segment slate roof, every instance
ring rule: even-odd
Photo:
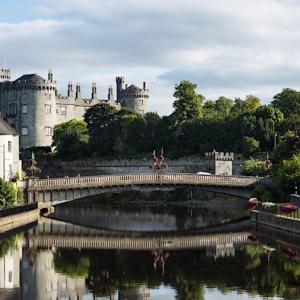
[[[40,82],[45,80],[44,78],[39,75],[35,74],[25,74],[23,75],[14,81],[14,82],[23,81]]]
[[[18,134],[15,129],[10,126],[3,118],[0,118],[0,135],[14,135],[14,136],[18,135]]]

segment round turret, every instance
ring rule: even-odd
[[[6,111],[12,111],[9,106],[14,107],[14,112],[18,121],[16,124],[19,128],[17,128],[20,134],[20,143],[21,147],[40,146],[50,146],[52,142],[52,138],[53,128],[56,123],[56,92],[57,90],[55,81],[46,80],[42,77],[36,74],[28,74],[22,76],[5,87],[5,89],[10,95],[5,99],[14,99],[15,103],[8,100],[6,104],[7,106]]]
[[[149,100],[149,92],[147,88],[146,90],[146,85],[144,82],[144,86],[143,89],[135,85],[130,86],[122,92],[122,103],[121,101],[122,106],[130,109],[138,113],[142,114],[146,114],[149,110],[148,106]]]

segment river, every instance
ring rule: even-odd
[[[0,299],[44,300],[51,299],[64,300],[68,299],[163,300],[201,300],[288,299],[300,299],[300,278],[299,237],[265,228],[255,228],[247,218],[247,200],[199,190],[190,191],[181,189],[168,191],[134,191],[107,193],[57,206],[53,214],[41,218],[38,222],[0,236]]]

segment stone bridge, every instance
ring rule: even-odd
[[[256,184],[271,185],[271,180],[266,178],[243,176],[202,175],[183,173],[150,173],[148,174],[132,174],[110,175],[82,177],[43,179],[30,179],[28,183],[28,198],[30,203],[37,202],[42,202],[46,205],[54,205],[70,201],[92,195],[99,194],[104,188],[142,186],[188,186],[201,187],[205,186],[235,188],[253,188]]]

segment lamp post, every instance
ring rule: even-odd
[[[277,145],[277,139],[278,133],[275,132],[274,135],[274,151],[276,149]]]

